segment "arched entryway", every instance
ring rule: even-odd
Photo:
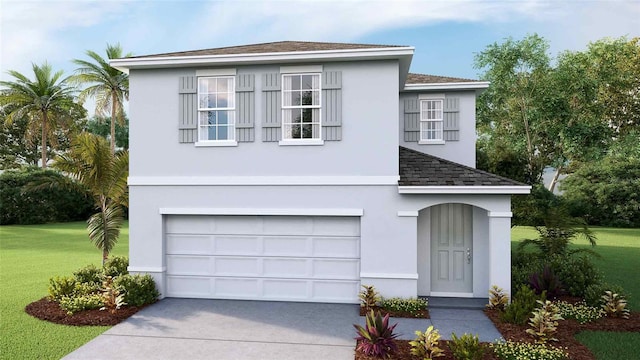
[[[418,295],[425,296],[470,297],[484,296],[479,292],[484,292],[488,287],[488,241],[487,210],[471,205],[462,203],[444,203],[425,208],[419,212],[418,221],[418,247],[417,251],[418,279]]]

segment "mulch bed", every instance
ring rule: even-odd
[[[372,307],[375,312],[381,312],[384,316],[384,314],[388,314],[392,317],[405,318],[421,318],[426,319],[430,318],[428,310],[422,310],[415,313],[405,312],[392,311],[384,309],[378,306]],[[366,309],[362,307],[360,307],[360,316],[364,316],[371,311]]]
[[[563,320],[559,321],[558,331],[555,336],[559,342],[552,342],[551,345],[565,348],[571,360],[595,360],[594,356],[588,348],[574,338],[577,333],[588,330],[595,331],[628,332],[640,332],[640,312],[631,312],[629,319],[604,317],[596,321],[584,324],[579,323],[572,319]],[[504,323],[499,320],[499,311],[487,309],[483,310],[506,340],[534,343],[534,338],[525,332],[528,326]],[[409,341],[403,340],[397,340],[398,351],[390,358],[397,360],[420,360],[417,356],[411,355]],[[445,356],[437,359],[447,360],[454,359],[448,346],[448,341],[441,340],[439,346],[445,351]],[[355,360],[374,360],[375,358],[366,356],[355,351]],[[487,348],[483,360],[491,360],[498,358]],[[559,300],[575,303],[582,299],[562,296]],[[365,313],[361,307],[361,316]],[[488,343],[483,344],[488,347]]]
[[[575,338],[575,334],[586,330],[601,331],[624,332],[640,332],[640,313],[636,312],[631,312],[629,319],[625,319],[605,317],[589,323],[581,324],[572,319],[563,320],[559,320],[558,331],[555,336],[559,341],[551,344],[566,348],[569,355],[572,360],[592,360],[596,358],[587,347],[579,342]],[[533,343],[534,339],[524,331],[528,328],[525,324],[523,326],[501,322],[499,319],[499,312],[496,310],[490,310],[486,309],[484,313],[488,316],[505,339]]]
[[[45,297],[26,306],[24,311],[35,318],[59,324],[77,326],[109,326],[116,325],[134,314],[144,307],[124,306],[112,313],[107,310],[87,310],[76,313],[72,315],[67,315],[66,311],[60,308],[58,303]]]
[[[397,340],[396,343],[398,347],[398,351],[390,357],[390,359],[399,360],[421,360],[423,359],[410,353],[411,347],[408,340]],[[439,347],[444,350],[444,356],[435,358],[435,359],[440,360],[455,360],[448,346],[448,341],[441,340],[439,343]],[[366,356],[360,353],[355,352],[355,360],[380,360],[373,357]],[[492,352],[486,349],[483,360],[497,360],[498,358],[494,356]],[[485,348],[489,344],[484,344]]]

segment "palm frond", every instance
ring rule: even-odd
[[[117,204],[111,203],[106,206],[103,211],[92,215],[87,222],[88,224],[89,237],[96,247],[104,252],[109,253],[117,242],[124,219],[124,213],[121,206]]]

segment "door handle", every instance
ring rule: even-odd
[[[470,264],[471,262],[471,252],[470,248],[467,248],[466,252],[467,256],[467,263]]]

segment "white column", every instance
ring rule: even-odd
[[[489,212],[489,273],[490,285],[496,285],[504,289],[505,293],[511,298],[511,223],[512,212]]]

